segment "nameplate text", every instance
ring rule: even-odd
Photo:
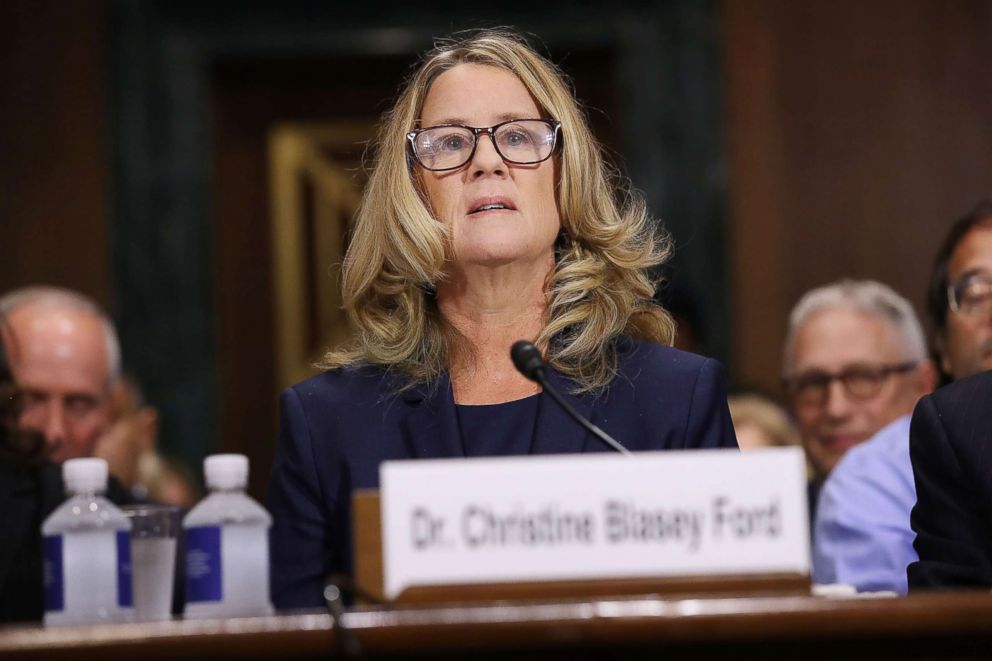
[[[603,454],[384,462],[381,468],[384,586],[387,598],[394,598],[407,587],[504,582],[787,573],[809,574],[809,529],[804,458],[800,449],[785,448],[746,453],[730,450],[637,453],[630,457]]]

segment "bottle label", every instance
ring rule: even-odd
[[[216,602],[223,600],[222,564],[221,559],[221,528],[217,526],[200,526],[186,529],[186,602]]]
[[[122,530],[116,532],[117,560],[117,596],[118,606],[122,608],[133,608],[132,579],[132,570],[130,536],[130,531]]]
[[[55,612],[64,610],[63,552],[63,539],[61,535],[43,536],[43,554],[44,558],[43,573],[45,608],[46,612]]]

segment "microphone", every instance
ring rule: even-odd
[[[540,352],[534,344],[526,340],[519,340],[512,345],[510,353],[514,365],[519,372],[528,379],[539,383],[543,388],[578,424],[601,440],[612,449],[624,455],[632,455],[629,451],[615,440],[580,414],[547,382],[544,372],[544,363]]]
[[[511,358],[517,370],[528,379],[539,383],[544,387],[543,376],[543,359],[540,352],[534,344],[525,340],[519,340],[512,345],[511,350]]]

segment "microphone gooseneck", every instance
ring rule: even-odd
[[[510,353],[514,366],[525,377],[540,384],[543,388],[578,424],[601,440],[612,449],[624,455],[632,454],[615,440],[576,411],[547,381],[544,374],[544,363],[540,352],[534,344],[525,340],[519,340],[512,345]]]

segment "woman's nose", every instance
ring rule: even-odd
[[[485,174],[496,173],[503,174],[506,170],[506,163],[495,147],[495,138],[490,134],[483,133],[478,136],[478,140],[475,152],[470,163],[470,171],[473,176],[480,176]]]

